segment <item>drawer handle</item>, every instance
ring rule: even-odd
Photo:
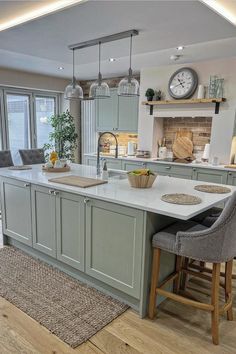
[[[52,195],[53,195],[55,191],[53,190],[49,190],[49,194]]]
[[[232,174],[232,172],[229,172],[228,175],[231,176]]]
[[[90,200],[91,199],[85,198],[84,200],[84,204],[87,204]]]
[[[24,186],[25,188],[30,187],[30,184],[29,183],[25,183]]]
[[[58,191],[53,191],[53,195],[56,195],[54,196],[59,195],[60,192]]]
[[[167,170],[171,169],[171,166],[168,166],[164,168]]]

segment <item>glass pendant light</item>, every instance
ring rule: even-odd
[[[132,51],[132,39],[133,35],[131,33],[130,40],[130,65],[128,73],[128,77],[123,78],[120,82],[118,86],[118,96],[127,96],[125,97],[139,96],[139,82],[133,77],[131,65]]]
[[[73,71],[72,82],[65,88],[64,97],[65,99],[70,100],[78,100],[83,99],[83,90],[79,84],[77,84],[74,72],[75,67],[74,62],[74,48],[73,50]]]
[[[101,65],[101,42],[99,42],[99,69],[98,78],[96,82],[95,82],[91,85],[90,90],[89,97],[95,99],[100,99],[109,98],[110,96],[110,90],[108,85],[106,82],[102,81],[102,77],[100,69]]]

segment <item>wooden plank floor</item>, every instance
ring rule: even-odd
[[[236,321],[228,322],[224,317],[221,318],[220,327],[220,344],[218,347],[211,344],[210,325],[210,316],[208,313],[178,304],[168,300],[163,304],[158,312],[157,319],[153,322],[147,319],[140,319],[138,315],[130,309],[99,332],[86,343],[74,349],[72,349],[43,327],[9,302],[0,297],[0,354],[125,354],[138,354],[142,353],[147,354],[170,354],[174,353],[181,354],[230,354],[236,353]],[[190,287],[198,289],[200,284],[204,294],[209,288],[208,284],[202,281],[191,281]],[[200,298],[206,299],[210,296],[203,294],[199,294]],[[234,314],[236,319],[236,301],[234,304]],[[236,295],[236,283],[234,283],[234,292]],[[233,271],[236,272],[236,264]]]

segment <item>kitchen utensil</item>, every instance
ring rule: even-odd
[[[193,144],[191,140],[189,138],[185,137],[178,137],[174,142],[172,149],[173,151],[174,156],[180,159],[193,158],[194,158],[192,152],[193,154]]]
[[[205,89],[204,85],[199,85],[198,88],[197,98],[200,99],[204,98],[205,96]]]
[[[161,147],[163,146],[159,147],[158,154],[159,154],[159,158],[164,159],[166,159],[167,155],[167,147],[165,146]]]
[[[51,182],[73,186],[77,187],[86,188],[90,187],[107,183],[107,181],[99,179],[89,178],[72,175],[70,176],[61,177],[57,178],[49,179],[49,182]]]
[[[127,152],[128,156],[132,156],[135,155],[136,149],[136,143],[135,143],[131,141],[128,142],[128,147]]]

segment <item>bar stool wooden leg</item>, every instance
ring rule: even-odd
[[[219,296],[220,276],[220,263],[213,263],[212,280],[212,287],[211,302],[214,307],[214,309],[211,314],[212,320],[212,339],[214,344],[218,345],[219,343]]]
[[[181,283],[181,287],[180,285],[181,290],[185,291],[186,289],[186,287],[188,279],[188,275],[185,273],[183,273]],[[183,268],[187,269],[189,264],[189,258],[185,257],[183,261]]]
[[[160,267],[160,263],[161,249],[155,248],[154,247],[153,252],[152,268],[151,285],[150,295],[149,304],[149,318],[153,320],[156,314],[156,296],[157,298],[156,289],[158,283]]]
[[[182,267],[182,263],[183,257],[181,256],[176,256],[176,263],[175,270],[177,274],[178,272],[178,275],[176,279],[174,281],[173,289],[174,293],[178,293],[179,291],[180,285],[181,271]]]
[[[233,263],[233,259],[232,261],[226,262],[225,269],[225,300],[226,302],[230,301],[231,303],[231,305],[228,311],[227,312],[227,318],[229,321],[233,321],[233,317],[232,298],[232,275]]]

